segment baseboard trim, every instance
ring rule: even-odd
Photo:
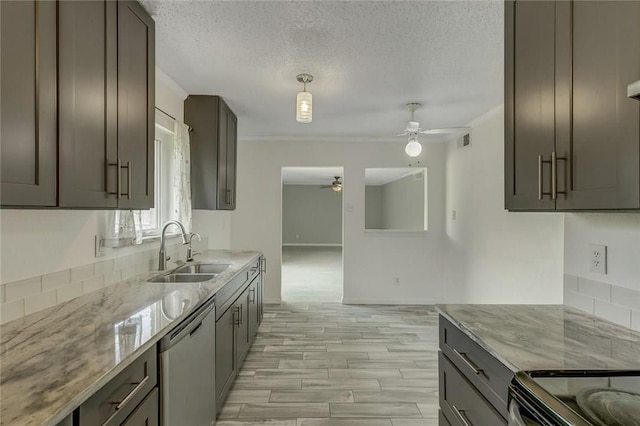
[[[382,299],[370,299],[348,298],[343,297],[341,303],[347,305],[434,305],[442,302],[441,300],[427,299],[392,299],[388,298]]]
[[[342,244],[325,244],[305,243],[285,243],[287,244],[283,244],[283,246],[290,247],[342,247]]]
[[[263,300],[264,304],[270,304],[281,305],[282,303],[282,299],[280,298],[264,298]]]

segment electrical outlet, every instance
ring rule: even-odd
[[[399,277],[394,277],[394,285],[400,285],[400,281]]]
[[[604,245],[590,244],[590,271],[603,274],[607,274],[607,247]]]
[[[95,257],[103,257],[106,255],[105,250],[105,248],[102,243],[102,237],[97,235],[96,235],[94,240],[95,250]]]

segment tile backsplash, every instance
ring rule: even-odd
[[[564,274],[564,304],[571,307],[584,311],[618,324],[640,331],[640,291],[639,291],[571,275]]]
[[[94,263],[54,272],[14,282],[0,284],[0,323],[4,323],[67,301],[141,274],[147,273],[158,269],[158,248],[154,244],[154,248],[142,249],[136,252],[106,260],[97,259]],[[183,245],[176,243],[167,246],[167,253],[172,259],[167,268],[175,267],[173,261],[186,259],[186,249]],[[194,249],[198,251],[206,250],[209,242],[204,238],[199,243],[194,242]]]

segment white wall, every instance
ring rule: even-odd
[[[294,245],[298,244],[313,245],[342,245],[342,192],[335,192],[329,188],[323,188],[319,185],[283,185],[282,225],[283,229],[282,239],[284,245]]]
[[[444,278],[445,296],[448,303],[563,303],[563,254],[564,216],[558,213],[510,213],[504,210],[504,153],[503,108],[499,107],[472,122],[471,146],[459,149],[457,141],[449,142],[446,157],[446,218],[447,251]],[[452,219],[452,213],[455,209],[456,219]]]
[[[425,182],[424,173],[418,180],[414,174],[402,178],[388,183],[382,186],[383,224],[383,229],[398,229],[425,230],[425,225],[424,221],[425,201]],[[442,208],[442,206],[438,206],[435,208]]]
[[[281,215],[282,193],[281,168],[288,166],[314,167],[333,166],[344,166],[344,236],[343,241],[344,291],[343,300],[348,303],[430,303],[443,301],[442,274],[441,266],[444,237],[444,209],[436,208],[429,210],[429,231],[415,234],[383,233],[364,233],[365,167],[406,167],[408,163],[403,140],[381,143],[344,141],[318,142],[240,141],[238,147],[237,208],[231,217],[232,231],[231,245],[234,250],[256,249],[264,252],[268,261],[266,280],[265,297],[268,302],[280,301],[281,259]],[[440,144],[426,145],[417,165],[428,168],[429,204],[435,206],[444,206],[445,146]],[[393,285],[394,277],[400,278],[400,285]]]
[[[6,283],[84,265],[118,256],[149,249],[149,245],[115,250],[108,257],[95,258],[94,237],[103,233],[106,223],[106,215],[105,211],[87,210],[2,210],[0,214],[0,232],[1,258],[0,283]],[[217,214],[194,212],[193,228],[209,238],[209,246],[229,248],[229,214]],[[187,94],[160,70],[156,68],[156,105],[164,111],[179,120],[183,121],[183,101]]]
[[[640,213],[576,213],[566,214],[565,225],[565,247],[564,252],[565,260],[564,265],[566,274],[577,276],[638,291],[640,291]],[[590,272],[589,267],[590,254],[589,249],[591,243],[607,245],[608,270],[606,275]]]

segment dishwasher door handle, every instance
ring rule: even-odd
[[[213,311],[214,307],[213,302],[206,307],[206,308],[196,315],[186,319],[183,323],[187,323],[184,327],[178,330],[174,333],[170,333],[169,335],[162,339],[161,346],[161,351],[164,352],[176,344],[184,338],[192,334],[201,326],[204,319]]]

